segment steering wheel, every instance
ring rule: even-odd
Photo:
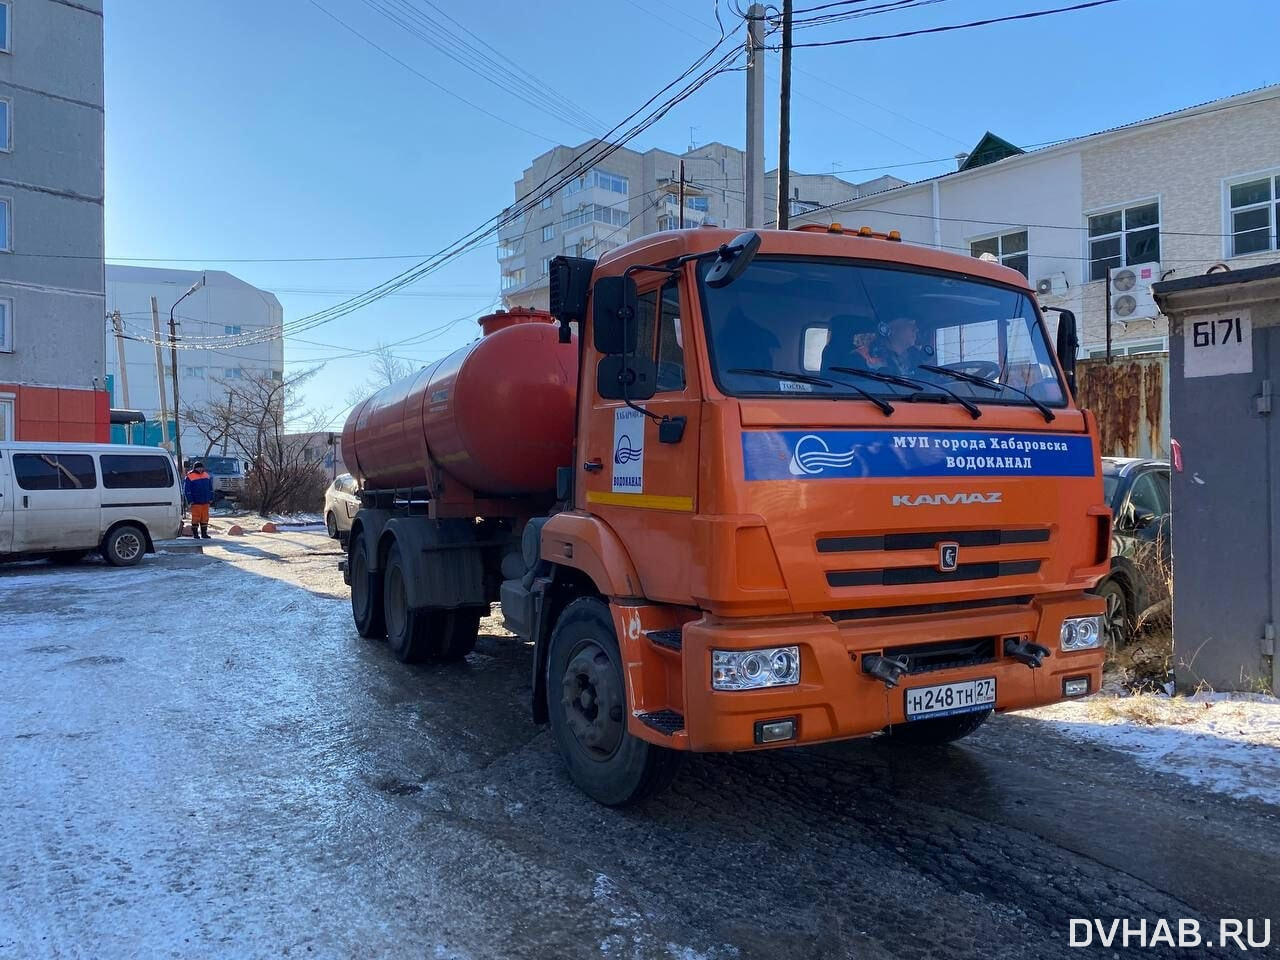
[[[990,380],[998,380],[1001,373],[1001,368],[999,364],[993,361],[983,360],[968,360],[960,362],[952,363],[943,365],[946,369],[953,370]]]

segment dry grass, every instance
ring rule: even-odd
[[[1174,698],[1147,693],[1125,697],[1095,698],[1079,703],[1080,711],[1088,721],[1100,723],[1129,723],[1145,726],[1177,726],[1197,723],[1213,705],[1209,702],[1179,697]]]

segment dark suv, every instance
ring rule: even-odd
[[[1111,572],[1098,583],[1094,592],[1106,600],[1108,640],[1117,646],[1127,643],[1144,620],[1168,607],[1171,596],[1171,538],[1169,465],[1167,461],[1147,459],[1102,458],[1104,490],[1114,513],[1112,544]]]

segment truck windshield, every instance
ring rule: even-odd
[[[700,282],[714,376],[724,393],[737,396],[784,394],[856,395],[841,379],[885,398],[945,388],[979,403],[1032,405],[1032,398],[1048,406],[1064,406],[1065,396],[1035,305],[1029,297],[1016,290],[954,275],[851,261],[802,259],[760,256],[732,284],[715,290]],[[832,388],[767,374],[782,370],[836,381]],[[867,377],[838,372],[840,367],[885,377]],[[891,378],[909,378],[917,387],[890,382]],[[706,259],[700,264],[700,281],[712,264]],[[990,382],[980,383],[950,375],[948,371]]]
[[[230,457],[212,456],[203,459],[207,470],[211,475],[235,475],[239,473],[239,460]]]

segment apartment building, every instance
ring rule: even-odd
[[[596,258],[634,238],[682,226],[694,227],[706,224],[741,226],[745,223],[745,152],[715,141],[679,154],[655,148],[643,153],[621,147],[599,165],[581,170],[563,188],[500,230],[498,254],[504,305],[545,309],[548,305],[548,269],[551,258],[561,254]],[[797,213],[905,182],[885,176],[860,185],[834,176],[791,173],[791,210]],[[517,201],[560,172],[575,169],[576,158],[599,141],[588,141],[575,147],[560,145],[535,158],[513,187]],[[776,170],[766,173],[766,210],[776,209]],[[683,211],[680,205],[680,167],[683,160],[685,181]]]
[[[109,427],[102,332],[104,312],[104,114],[103,21],[101,0],[0,0],[0,439],[86,441],[106,441]]]
[[[1280,84],[1179,110],[1028,152],[988,132],[956,171],[801,215],[794,221],[900,231],[904,241],[996,259],[1024,273],[1039,292],[1042,304],[1073,309],[1082,325],[1082,356],[1105,355],[1109,328],[1113,356],[1167,350],[1168,325],[1149,297],[1151,281],[1204,274],[1208,269],[1236,269],[1280,260],[1276,229],[1280,215]]]
[[[231,386],[247,377],[264,376],[282,380],[284,365],[283,339],[276,337],[252,343],[240,342],[260,332],[279,330],[284,319],[281,305],[275,296],[223,271],[198,271],[113,265],[106,267],[107,307],[111,322],[106,325],[107,372],[111,375],[114,406],[141,411],[149,422],[145,442],[157,442],[163,410],[172,422],[173,370],[168,345],[160,349],[165,391],[162,405],[151,302],[155,296],[163,341],[167,340],[169,311],[174,305],[179,343],[185,338],[204,346],[224,338],[229,345],[221,349],[181,348],[178,352],[179,399],[182,409],[181,440],[184,456],[204,454],[211,441],[192,426],[185,413],[190,409],[205,407],[225,396]],[[202,277],[205,283],[195,293],[177,302]],[[123,336],[115,337],[116,313]],[[217,453],[239,453],[214,445]],[[95,335],[102,342],[101,322]],[[122,347],[124,355],[123,369],[118,356]]]

